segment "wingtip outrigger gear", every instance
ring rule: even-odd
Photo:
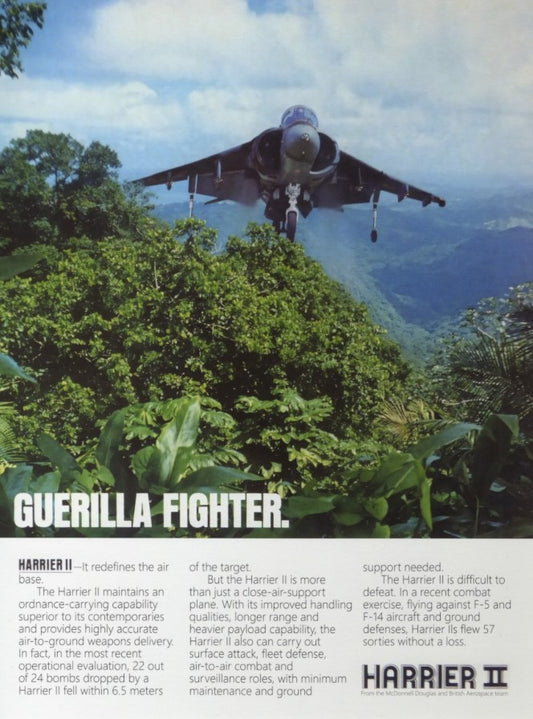
[[[194,213],[195,193],[196,195],[198,184],[198,174],[194,174],[196,175],[189,176],[188,180],[189,186],[189,217],[192,218]]]
[[[380,193],[380,189],[375,189],[373,195],[372,228],[370,236],[371,240],[373,243],[377,242],[378,236],[377,227],[378,205]]]

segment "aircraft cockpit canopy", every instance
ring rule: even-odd
[[[298,122],[304,122],[312,125],[316,129],[318,129],[318,120],[316,114],[308,107],[297,105],[298,106],[293,106],[287,109],[284,113],[281,120],[281,127],[286,128]]]

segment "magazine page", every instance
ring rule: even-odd
[[[30,2],[4,0],[0,6],[0,608],[1,716],[7,719],[175,716],[339,717],[529,717],[532,631],[528,608],[533,581],[528,552],[533,531],[533,285],[533,221],[531,157],[531,8],[521,0],[472,2],[305,0],[107,0]]]

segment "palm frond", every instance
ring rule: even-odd
[[[533,412],[533,331],[510,335],[504,334],[495,336],[479,330],[477,336],[463,341],[455,347],[451,361],[451,366],[456,386],[464,396],[465,401],[476,414],[479,421],[484,421],[491,413],[508,412],[517,413],[522,419]]]
[[[24,458],[21,454],[18,448],[18,438],[12,423],[13,413],[13,408],[11,403],[7,402],[0,402],[0,460],[7,462],[22,462]]]

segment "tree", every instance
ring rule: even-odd
[[[460,416],[479,422],[485,421],[490,414],[497,413],[517,414],[520,418],[523,431],[530,433],[533,429],[533,284],[529,283],[513,289],[507,297],[500,299],[487,299],[465,314],[462,332],[456,333],[447,339],[437,367],[437,374],[441,395],[451,401]]]
[[[0,75],[5,74],[12,78],[18,77],[17,71],[21,73],[23,69],[20,57],[20,50],[28,46],[33,36],[35,26],[42,29],[44,22],[44,13],[47,7],[47,3],[35,2],[23,3],[16,0],[2,0],[0,7]]]
[[[77,172],[79,184],[95,187],[100,185],[109,179],[117,180],[117,170],[121,165],[118,156],[115,151],[97,141],[93,141],[80,155],[78,168]]]
[[[13,428],[13,409],[11,403],[0,402],[0,475],[4,472],[10,461],[18,461],[21,457],[12,449],[17,445],[16,434]],[[42,259],[41,254],[35,253],[8,257],[0,257],[0,280],[6,280],[31,268]],[[15,377],[34,382],[36,381],[29,375],[16,363],[14,359],[0,352],[0,375],[4,377]],[[0,389],[0,393],[5,390]]]
[[[117,181],[117,169],[121,166],[117,154],[109,147],[94,141],[86,148],[69,135],[52,133],[39,130],[29,130],[24,138],[13,140],[0,154],[0,245],[10,250],[37,243],[64,247],[72,238],[84,236],[92,240],[111,234],[119,234],[126,231],[136,232],[144,214],[140,206],[139,197],[123,189]]]
[[[119,236],[68,249],[48,259],[48,266],[32,277],[4,283],[0,290],[3,345],[22,365],[38,369],[39,388],[34,391],[16,387],[19,406],[25,406],[27,437],[40,426],[70,447],[94,436],[96,420],[126,404],[189,395],[211,396],[230,412],[240,396],[254,396],[261,400],[270,400],[277,387],[293,388],[305,399],[328,398],[333,408],[322,429],[344,436],[368,436],[384,398],[398,392],[409,371],[398,350],[369,319],[366,308],[353,300],[338,284],[328,279],[318,264],[307,257],[302,247],[278,237],[269,227],[252,226],[250,242],[233,237],[225,252],[215,255],[203,247],[212,243],[214,232],[197,219],[178,222],[175,231],[154,226],[145,230],[142,242]]]

